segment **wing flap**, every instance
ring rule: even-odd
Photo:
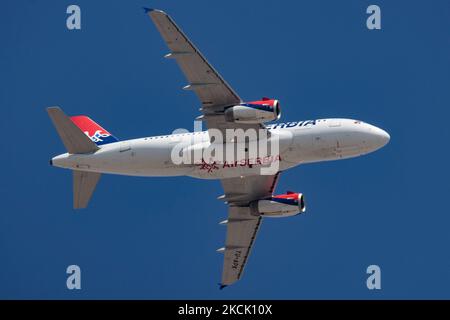
[[[261,221],[261,217],[252,216],[249,207],[229,207],[229,217],[227,225],[227,237],[224,255],[224,264],[222,278],[222,285],[228,285],[233,283],[241,277],[249,255],[254,241],[256,237]]]

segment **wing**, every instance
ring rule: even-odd
[[[182,89],[194,91],[200,100],[202,105],[201,110],[203,115],[196,119],[205,120],[209,129],[213,128],[220,129],[225,139],[225,130],[238,128],[246,130],[250,128],[257,129],[264,128],[264,126],[259,124],[238,124],[226,121],[224,115],[224,108],[230,106],[238,104],[242,102],[240,97],[211,65],[177,25],[169,15],[162,11],[153,9],[145,9],[150,18],[152,19],[171,52],[164,57],[169,58],[174,58],[186,77],[189,83]]]
[[[223,199],[229,203],[228,220],[226,220],[227,230],[226,243],[225,247],[219,250],[224,252],[224,261],[221,288],[235,282],[241,277],[253,244],[260,226],[262,217],[252,215],[252,209],[248,206],[252,201],[271,196],[278,180],[279,172],[275,175],[267,176],[252,176],[241,178],[234,178],[221,180],[225,193]]]
[[[151,9],[145,9],[148,16],[152,19],[171,52],[164,57],[175,59],[189,82],[183,89],[194,91],[202,103],[201,111],[204,114],[197,119],[205,120],[209,129],[215,128],[221,130],[224,138],[229,139],[224,134],[226,129],[266,129],[262,124],[240,124],[226,121],[224,115],[225,108],[243,102],[239,96],[210,64],[170,17],[163,11]],[[226,246],[224,250],[224,265],[222,281],[222,285],[231,284],[240,278],[261,222],[261,218],[252,214],[249,205],[251,201],[271,196],[278,178],[278,174],[270,176],[254,176],[241,178],[223,179],[222,183],[225,193],[222,199],[229,203],[229,216],[227,224],[227,233]]]
[[[146,9],[146,11],[155,24],[162,37],[171,51],[171,52],[164,57],[175,59],[186,77],[189,83],[184,89],[189,90],[193,90],[199,98],[203,107],[224,106],[238,104],[242,101],[236,93],[213,67],[209,63],[200,52],[176,24],[169,15],[162,11],[151,9]]]

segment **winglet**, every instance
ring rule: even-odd
[[[229,285],[224,285],[220,283],[219,284],[219,289],[221,290],[228,286]]]

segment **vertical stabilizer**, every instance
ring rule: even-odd
[[[47,107],[47,112],[53,123],[63,143],[66,148],[68,153],[75,154],[93,153],[100,148],[68,117],[64,113],[59,107]]]

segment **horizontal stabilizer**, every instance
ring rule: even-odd
[[[74,209],[86,208],[101,175],[100,173],[81,171],[73,170],[73,203]]]

